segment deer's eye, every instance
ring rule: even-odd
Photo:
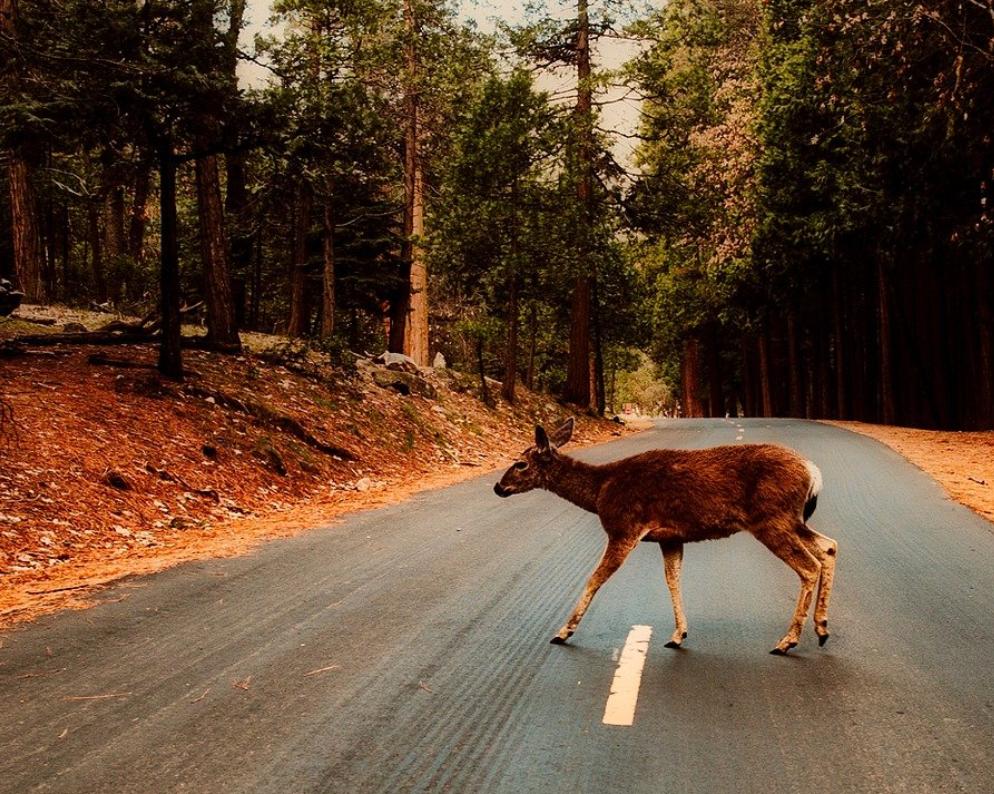
[[[519,461],[513,464],[513,468],[517,470],[522,471],[528,468],[528,463],[524,461]]]

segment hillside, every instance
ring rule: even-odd
[[[520,390],[514,407],[500,401],[490,409],[478,399],[479,381],[449,369],[399,372],[363,359],[354,367],[331,367],[326,356],[289,346],[283,338],[250,335],[245,353],[234,356],[191,350],[185,358],[190,373],[182,385],[161,379],[154,370],[155,350],[147,345],[35,347],[0,361],[0,392],[13,408],[14,422],[5,430],[3,464],[0,468],[0,624],[86,599],[93,584],[199,557],[242,552],[260,538],[295,532],[349,510],[387,503],[415,490],[470,477],[491,469],[530,443],[535,421],[550,424],[562,418],[565,410],[547,397]],[[55,326],[39,326],[16,319],[0,324],[0,339],[41,330],[60,330],[67,318],[91,328],[106,321],[106,316],[27,307],[18,313],[32,319],[57,318]],[[588,443],[620,433],[618,424],[580,418],[579,443]]]

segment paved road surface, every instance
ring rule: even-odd
[[[749,536],[688,547],[683,575],[690,632],[685,651],[663,648],[673,624],[657,545],[643,544],[601,592],[569,647],[548,645],[576,598],[603,545],[596,519],[544,492],[500,500],[491,493],[493,478],[479,479],[273,544],[248,557],[189,565],[114,588],[126,599],[84,612],[62,614],[1,637],[0,670],[0,790],[78,792],[584,792],[994,791],[994,535],[989,524],[946,500],[937,485],[899,456],[871,440],[827,426],[795,421],[742,421],[700,420],[662,423],[652,431],[580,454],[597,462],[658,446],[697,447],[746,440],[790,443],[821,466],[827,483],[811,525],[840,540],[829,644],[819,650],[809,624],[801,644],[787,659],[766,653],[785,630],[798,588],[796,576]],[[633,624],[653,627],[633,726],[606,726],[601,721],[619,653]],[[110,693],[127,695],[86,701],[65,698]]]

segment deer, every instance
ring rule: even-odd
[[[571,417],[550,435],[541,425],[535,427],[535,442],[514,461],[493,488],[498,497],[508,497],[538,488],[549,491],[598,516],[608,539],[604,551],[569,619],[550,642],[563,645],[572,637],[596,593],[640,542],[656,542],[661,548],[665,578],[672,601],[675,629],[666,647],[681,648],[688,633],[680,587],[684,543],[726,538],[743,531],[748,532],[799,575],[801,591],[787,632],[769,653],[783,656],[797,646],[817,588],[813,625],[821,647],[829,639],[828,610],[839,546],[835,540],[811,529],[807,523],[814,511],[824,482],[817,466],[789,448],[772,444],[744,444],[693,450],[657,449],[601,465],[588,464],[559,451],[573,436],[574,421]]]

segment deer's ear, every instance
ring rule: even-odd
[[[551,444],[557,448],[562,446],[569,442],[572,436],[574,429],[574,420],[571,416],[558,428],[554,431],[551,437]]]
[[[550,441],[546,432],[542,426],[536,424],[535,433],[535,444],[539,452],[543,452],[548,450],[550,446]]]

